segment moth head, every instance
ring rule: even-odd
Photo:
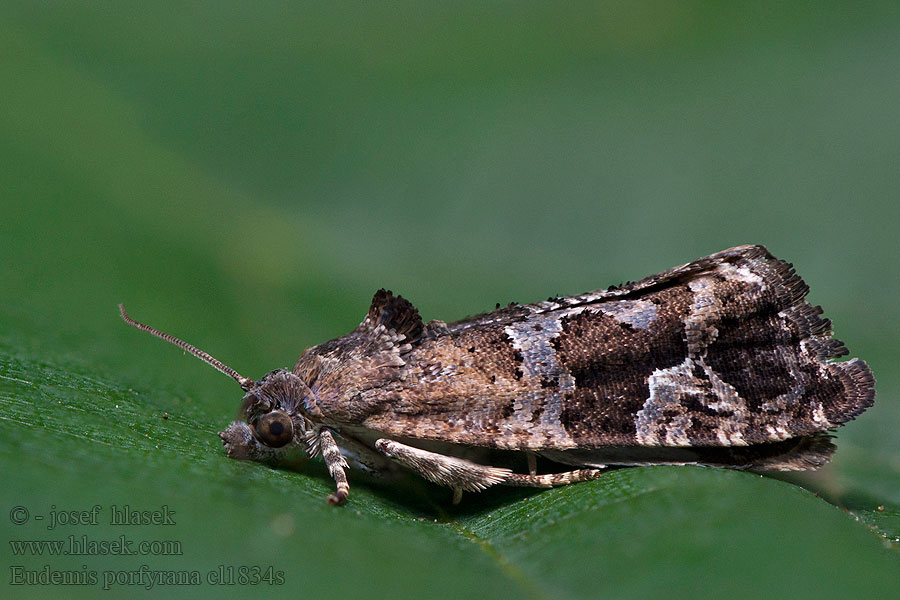
[[[223,431],[219,432],[228,456],[241,459],[264,460],[275,458],[294,446],[307,446],[307,434],[313,425],[306,415],[315,411],[314,393],[304,381],[289,371],[283,369],[272,371],[258,382],[243,376],[205,352],[175,337],[133,320],[127,315],[124,306],[119,304],[120,312],[126,323],[180,347],[237,381],[245,392],[237,420]]]
[[[295,374],[285,370],[277,370],[269,373],[253,388],[247,391],[243,399],[237,420],[219,434],[229,456],[233,458],[257,460],[271,459],[296,446],[307,447],[308,435],[314,424],[306,417],[307,391],[312,392]]]

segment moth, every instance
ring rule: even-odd
[[[312,457],[321,455],[337,487],[328,502],[338,505],[348,499],[349,487],[345,471],[352,465],[378,474],[400,464],[434,483],[452,488],[455,503],[465,491],[479,491],[495,485],[548,487],[598,478],[607,466],[685,464],[760,470],[814,470],[829,461],[835,449],[829,431],[856,417],[874,402],[874,377],[863,360],[834,361],[849,351],[831,335],[831,323],[804,300],[809,288],[788,263],[778,260],[759,244],[732,248],[623,286],[529,304],[515,304],[450,324],[435,320],[425,323],[410,301],[383,289],[377,292],[363,321],[351,333],[305,350],[291,370],[276,369],[255,382],[188,343],[131,319],[120,304],[121,317],[129,324],[179,346],[237,381],[244,392],[238,418],[219,434],[229,457],[269,462],[298,447]],[[487,451],[524,457],[522,469],[484,464],[476,459]],[[550,466],[537,473],[537,457]]]

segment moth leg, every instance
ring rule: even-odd
[[[525,450],[527,462],[528,470],[531,475],[536,475],[537,471],[537,461],[536,456],[533,452]]]
[[[389,459],[380,453],[373,450],[371,446],[366,444],[355,438],[342,434],[337,434],[340,441],[339,445],[345,458],[351,466],[351,468],[359,468],[364,471],[373,476],[383,476],[388,469],[394,466]]]
[[[318,438],[318,444],[327,467],[336,484],[336,492],[328,496],[328,500],[329,504],[336,505],[342,504],[347,498],[349,494],[349,486],[344,469],[350,468],[349,467],[338,446],[330,430],[324,428],[319,431]]]
[[[414,471],[422,477],[437,484],[453,488],[454,492],[454,503],[458,503],[463,491],[480,491],[496,484],[505,483],[513,474],[510,469],[486,466],[463,459],[444,455],[409,446],[386,438],[380,438],[375,443],[376,449],[386,456],[393,459]]]
[[[503,483],[506,485],[524,487],[538,487],[547,488],[596,479],[606,472],[602,469],[582,469],[565,472],[541,475],[511,473]]]

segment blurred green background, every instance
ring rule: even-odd
[[[105,576],[139,569],[199,571],[203,584],[148,586],[134,579],[111,584],[110,596],[224,597],[285,592],[308,597],[649,597],[886,597],[900,585],[900,425],[898,229],[900,219],[900,7],[895,3],[755,3],[743,6],[698,2],[372,4],[7,2],[0,4],[0,448],[4,597],[96,596]],[[351,473],[351,500],[338,510],[323,502],[332,485],[320,464],[285,471],[227,460],[215,432],[233,419],[241,394],[234,382],[171,347],[123,325],[115,305],[125,301],[133,316],[193,342],[251,378],[294,363],[302,349],[353,329],[379,286],[410,297],[426,319],[454,320],[511,301],[528,302],[628,281],[741,243],[760,243],[795,265],[854,356],[866,358],[879,380],[876,406],[838,432],[836,460],[817,474],[776,479],[700,468],[647,468],[616,471],[598,481],[540,493],[494,490],[450,506],[448,493],[421,483],[380,484]],[[66,540],[76,538],[180,541],[180,556],[52,556],[15,553],[11,540]],[[215,586],[204,578],[219,567],[270,567],[284,572],[284,584]],[[16,565],[27,571],[96,571],[97,586],[13,585]],[[176,526],[110,526],[113,505],[176,510]],[[32,517],[102,506],[100,524],[47,527]],[[15,524],[11,510],[28,509],[29,522]]]

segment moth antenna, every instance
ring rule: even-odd
[[[123,304],[119,304],[120,313],[124,321],[128,324],[173,344],[192,354],[221,372],[236,380],[245,392],[257,386],[257,382],[249,378],[244,377],[234,370],[205,352],[184,341],[166,333],[160,331],[148,325],[136,321],[129,317]]]

